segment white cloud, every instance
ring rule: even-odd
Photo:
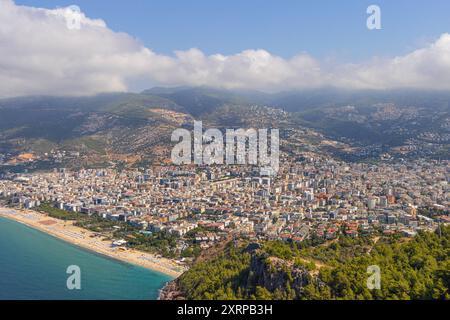
[[[373,88],[378,89],[401,88],[450,89],[450,34],[444,33],[438,40],[426,47],[415,51],[407,55],[384,60],[376,59],[369,63],[360,65],[343,66],[340,71],[333,75],[336,82],[340,86],[346,86],[360,88]]]
[[[423,88],[450,89],[450,34],[444,34],[432,44],[407,55],[388,59],[374,59],[368,63],[339,65],[330,68],[304,52],[290,59],[283,59],[264,50],[246,50],[238,54],[226,56],[219,54],[207,56],[199,50],[176,51],[173,56],[160,55],[147,48],[128,34],[111,31],[104,21],[91,19],[82,14],[80,31],[67,28],[67,10],[63,8],[51,10],[16,5],[12,0],[0,0],[0,97],[39,94],[68,94],[72,95],[131,90],[136,85],[142,88],[154,85],[203,85],[225,88],[256,89],[270,91],[311,88],[326,86],[349,88],[372,88],[379,89],[402,88]]]

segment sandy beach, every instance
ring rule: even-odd
[[[179,266],[173,261],[169,259],[157,257],[149,253],[131,249],[124,250],[111,246],[111,241],[104,241],[93,232],[79,227],[74,226],[72,221],[64,221],[49,217],[48,215],[29,210],[22,210],[0,207],[0,216],[13,220],[46,233],[75,245],[112,258],[166,274],[175,278],[181,275],[184,271],[183,267]]]

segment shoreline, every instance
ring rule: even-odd
[[[104,241],[93,232],[73,225],[73,221],[65,221],[50,217],[45,214],[30,210],[26,210],[0,207],[0,217],[2,217],[22,224],[45,233],[58,239],[94,253],[123,262],[138,266],[167,275],[175,279],[184,272],[183,268],[178,265],[172,260],[164,258],[157,258],[155,255],[133,249],[129,249],[122,251],[118,248],[111,247],[111,241]]]

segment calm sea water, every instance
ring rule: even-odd
[[[163,287],[166,282],[172,280],[168,276],[136,266],[120,262],[79,248],[57,239],[39,231],[10,220],[0,217],[0,299],[36,299],[40,300],[53,299],[113,299],[157,299],[159,289]],[[81,290],[68,290],[66,285],[67,279],[70,275],[65,273],[69,265],[78,265],[81,270]]]

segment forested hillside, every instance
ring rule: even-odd
[[[314,246],[292,244],[275,241],[257,245],[234,247],[231,243],[225,251],[215,258],[197,264],[177,280],[177,286],[187,299],[402,299],[450,299],[450,227],[446,226],[435,233],[421,233],[413,239],[398,238],[356,239],[343,238],[330,244]],[[369,290],[367,286],[367,279],[371,274],[367,273],[367,266],[378,265],[381,271],[381,289]]]

